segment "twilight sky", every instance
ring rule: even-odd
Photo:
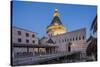
[[[66,27],[69,32],[77,29],[83,28],[85,27],[87,31],[86,30],[87,34],[87,38],[90,34],[90,27],[93,20],[97,13],[97,8],[96,6],[88,5],[79,5],[69,4],[65,4],[49,3],[37,2],[33,2],[17,1],[13,1],[13,7],[12,12],[13,10],[12,19],[13,17],[12,25],[17,27],[29,30],[35,32],[37,32],[39,37],[44,37],[42,36],[46,35],[46,28],[51,22],[53,18],[54,9],[57,8],[59,13],[60,19],[61,20],[63,25]]]

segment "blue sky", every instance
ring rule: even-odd
[[[97,8],[96,6],[88,5],[81,5],[67,4],[47,3],[37,2],[33,2],[17,1],[13,1],[13,16],[12,14],[13,20],[12,25],[18,27],[29,30],[35,32],[37,32],[39,37],[41,37],[45,35],[46,35],[46,28],[51,22],[53,18],[54,9],[57,8],[59,13],[60,19],[65,27],[66,27],[69,32],[74,30],[82,28],[86,28],[87,36],[89,36],[90,32],[90,27],[92,22],[94,18],[97,13]]]

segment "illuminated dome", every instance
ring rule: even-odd
[[[66,33],[67,32],[65,28],[61,22],[61,20],[59,18],[58,9],[55,9],[53,16],[53,19],[51,23],[47,28],[47,33],[49,36],[53,36]]]

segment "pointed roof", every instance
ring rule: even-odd
[[[62,25],[62,23],[60,19],[59,20],[59,16],[58,9],[55,9],[53,16],[53,19],[51,23],[48,27],[55,24],[56,23],[60,25]]]
[[[53,43],[54,44],[53,40],[51,38],[46,42],[49,43]]]
[[[61,24],[62,25],[61,21],[58,16],[55,16],[52,21],[51,24],[52,25],[56,23],[58,23],[60,25]]]

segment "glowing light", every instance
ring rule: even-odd
[[[55,9],[55,11],[58,11],[58,9]]]

